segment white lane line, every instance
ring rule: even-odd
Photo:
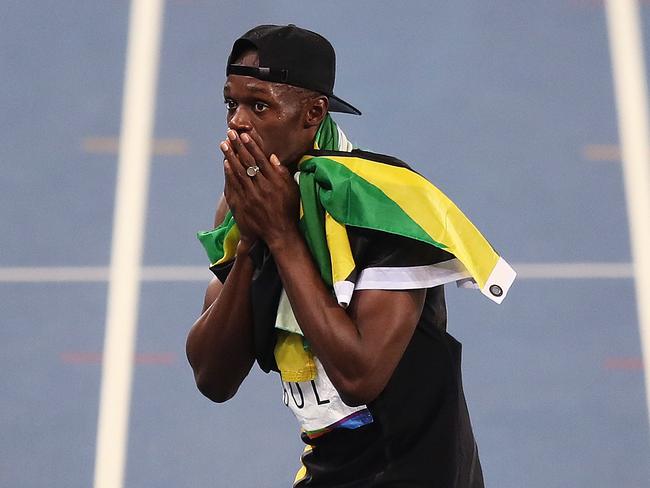
[[[177,156],[186,155],[190,149],[186,139],[178,138],[162,138],[153,140],[152,153],[157,156]],[[119,150],[119,138],[115,137],[100,137],[88,137],[83,140],[82,145],[82,151],[93,154],[118,154]]]
[[[0,268],[0,283],[32,283],[71,282],[104,282],[108,281],[109,275],[109,267],[79,266],[77,267],[8,267]]]
[[[630,263],[519,263],[512,266],[517,272],[517,279],[612,279],[633,278],[632,267]]]
[[[148,191],[162,20],[164,4],[162,0],[132,0],[129,21],[121,128],[108,293],[108,298],[97,434],[94,481],[94,488],[122,488],[124,484],[132,380],[140,287],[140,273]]]
[[[586,263],[514,263],[513,267],[517,272],[517,279],[629,279],[634,277],[631,263]],[[43,283],[106,282],[109,278],[109,267],[6,267],[0,269],[0,283]],[[141,268],[141,281],[154,282],[202,282],[207,283],[213,275],[206,266],[149,266]]]
[[[641,343],[641,349],[643,354],[647,408],[650,421],[650,154],[647,85],[638,0],[606,0],[606,12],[619,130],[630,235]]]
[[[214,276],[207,266],[153,266],[143,268],[143,273],[142,277],[143,281],[156,282],[193,281],[198,281],[207,282]]]

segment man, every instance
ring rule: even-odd
[[[224,91],[228,128],[226,139],[219,146],[224,155],[225,197],[229,213],[222,203],[216,219],[217,229],[199,234],[217,276],[207,288],[203,312],[188,334],[187,353],[199,390],[213,401],[224,402],[233,396],[256,360],[264,371],[280,371],[283,383],[283,400],[299,419],[306,448],[294,487],[483,487],[482,473],[462,389],[460,369],[460,344],[446,333],[446,311],[442,284],[452,281],[476,281],[483,293],[500,303],[515,275],[456,207],[433,186],[396,159],[353,149],[328,112],[361,113],[333,94],[335,63],[333,47],[321,35],[293,26],[257,26],[236,41],[229,57]]]

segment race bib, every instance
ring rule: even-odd
[[[327,376],[323,367],[318,359],[314,358],[317,369],[317,374],[314,380],[302,382],[288,382],[282,381],[283,394],[283,403],[289,407],[299,422],[302,428],[307,434],[338,427],[347,428],[354,428],[372,422],[372,416],[365,405],[351,407],[345,404]]]

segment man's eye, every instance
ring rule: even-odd
[[[262,102],[256,102],[253,106],[255,112],[262,112],[268,108],[268,107],[269,106]]]
[[[232,100],[228,100],[228,99],[224,101],[227,110],[233,110],[235,109],[237,105],[235,104],[237,103]]]

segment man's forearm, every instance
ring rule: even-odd
[[[371,402],[384,389],[407,346],[420,317],[426,295],[424,290],[363,290],[357,292],[346,310],[339,306],[336,299],[325,284],[312,258],[304,238],[297,230],[269,243],[286,292],[299,325],[343,400],[351,406]]]
[[[214,401],[220,402],[225,401],[232,397],[243,380],[249,372],[254,360],[250,290],[254,267],[245,249],[241,256],[236,259],[232,269],[218,296],[212,300],[192,328],[188,336],[186,348],[189,361],[193,369],[197,385],[203,394]]]
[[[297,235],[269,244],[284,287],[297,320],[315,353],[325,368],[334,385],[342,396],[354,397],[359,388],[358,382],[363,381],[368,375],[367,367],[372,363],[367,356],[368,349],[364,347],[363,338],[354,322],[343,308],[339,306],[335,298],[324,283],[302,236]]]

